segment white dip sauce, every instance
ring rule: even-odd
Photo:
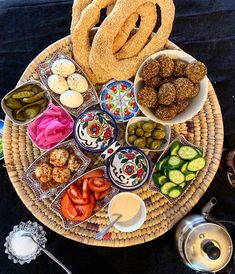
[[[15,255],[20,257],[32,255],[36,251],[38,247],[36,243],[34,243],[32,239],[28,236],[21,236],[27,231],[21,230],[15,233],[11,240],[11,248]]]

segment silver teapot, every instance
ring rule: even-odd
[[[176,238],[176,246],[182,261],[189,267],[199,273],[216,273],[225,267],[229,262],[233,253],[233,245],[232,240],[226,228],[220,223],[230,223],[235,224],[233,222],[217,220],[208,214],[215,205],[217,203],[216,198],[212,198],[208,204],[203,207],[201,215],[190,215],[181,220],[176,227],[175,240]]]

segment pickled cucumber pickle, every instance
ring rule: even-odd
[[[162,145],[162,144],[166,142],[165,137],[166,139],[166,131],[164,125],[159,124],[149,120],[150,121],[139,121],[136,123],[132,124],[127,128],[128,136],[128,141],[130,144],[142,149],[148,148],[149,149],[154,150],[158,150]]]
[[[13,118],[19,121],[25,121],[33,118],[46,109],[48,104],[48,100],[46,97],[46,93],[39,85],[35,84],[30,84],[18,88],[5,97],[4,102],[6,106],[12,110],[12,114]]]

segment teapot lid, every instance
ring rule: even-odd
[[[194,269],[201,271],[216,272],[224,268],[230,260],[232,255],[233,249],[232,241],[230,236],[226,229],[218,224],[212,223],[203,223],[198,225],[190,231],[185,240],[184,249],[185,255],[188,261]]]

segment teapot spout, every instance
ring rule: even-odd
[[[210,201],[202,208],[202,214],[205,218],[208,217],[212,209],[217,203],[217,201],[215,197],[212,197]]]

